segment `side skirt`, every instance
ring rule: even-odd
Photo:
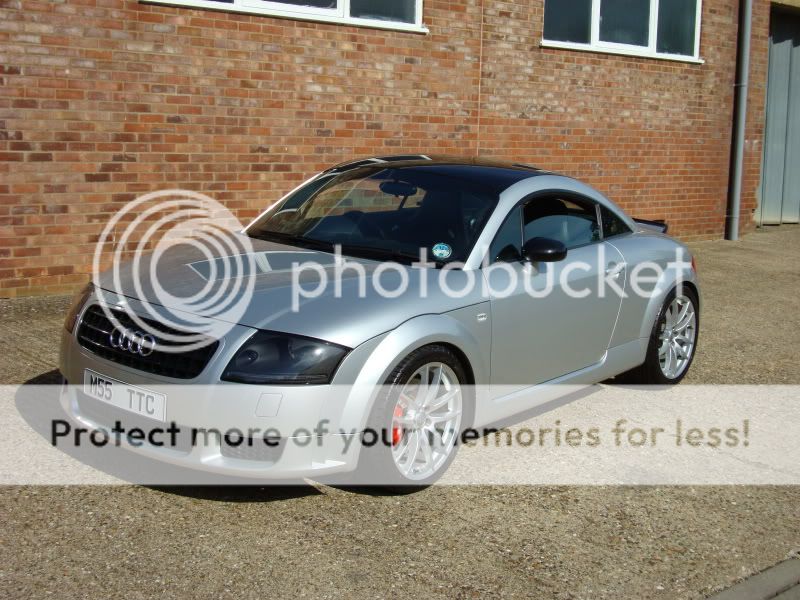
[[[495,424],[501,420],[514,416],[530,418],[529,411],[537,408],[536,414],[541,414],[591,393],[589,386],[634,368],[644,361],[648,339],[638,339],[609,349],[601,360],[593,365],[548,381],[503,394],[501,388],[495,391],[502,394],[496,397],[494,389],[489,391],[489,397],[476,404],[475,427],[483,427],[489,424]]]

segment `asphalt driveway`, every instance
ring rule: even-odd
[[[410,595],[460,597],[483,595],[570,598],[702,598],[749,574],[767,568],[800,548],[800,489],[793,487],[437,487],[403,497],[365,495],[322,486],[291,488],[200,488],[158,489],[135,486],[106,487],[8,487],[0,489],[0,597],[193,597],[298,595],[314,597]],[[699,352],[687,383],[800,383],[796,350],[800,345],[800,227],[784,226],[752,234],[737,243],[718,241],[695,244],[704,296]],[[0,301],[0,384],[51,380],[56,363],[57,341],[68,300],[60,297]]]

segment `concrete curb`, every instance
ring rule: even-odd
[[[793,558],[784,561],[762,572],[750,577],[738,584],[713,596],[708,600],[766,600],[770,599],[789,600],[800,598],[800,559]]]

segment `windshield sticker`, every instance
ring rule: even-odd
[[[450,257],[452,253],[452,248],[448,244],[442,243],[436,243],[432,248],[432,253],[435,258],[440,259],[446,259]]]

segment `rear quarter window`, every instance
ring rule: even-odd
[[[602,225],[602,234],[604,239],[621,235],[632,232],[622,219],[606,207],[601,205],[600,210]]]

